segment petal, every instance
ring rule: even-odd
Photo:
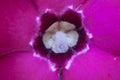
[[[36,20],[37,12],[34,8],[34,7],[30,1],[31,0],[18,0],[20,1],[12,0],[2,0],[0,3],[0,55],[14,51],[25,50],[30,48],[28,44],[29,40],[30,42],[31,34],[32,36],[34,32],[35,34]]]
[[[52,71],[49,67],[47,62],[35,57],[34,57],[32,52],[15,52],[17,53],[10,54],[6,56],[1,57],[0,60],[0,80],[58,80],[58,75],[57,73]]]
[[[50,12],[48,12],[44,13],[41,17],[41,21],[40,30],[41,33],[45,33],[45,30],[55,22],[59,19],[58,18],[54,13]]]
[[[120,67],[119,69],[120,65],[120,57],[116,57],[109,54],[100,50],[99,49],[94,47],[95,46],[91,46],[90,50],[85,54],[77,56],[73,61],[71,67],[67,70],[64,71],[63,75],[63,79],[66,80],[120,80]]]
[[[48,9],[46,8],[50,9],[60,12],[67,7],[72,5],[73,6],[77,8],[78,7],[82,4],[86,3],[88,0],[50,0],[52,1],[46,0],[35,0],[35,2],[37,6],[38,7],[39,7],[40,12],[44,12],[44,10]]]
[[[113,1],[109,0],[91,0],[84,8],[83,10],[85,15],[85,19],[84,21],[85,25],[89,31],[93,34],[93,43],[100,48],[102,48],[104,50],[108,51],[113,54],[116,55],[120,55],[120,41],[119,43],[120,37],[120,0],[111,0]]]
[[[82,27],[81,14],[80,14],[73,10],[69,9],[63,13],[61,17],[61,20],[69,22],[75,25],[77,27],[75,28],[79,28]]]

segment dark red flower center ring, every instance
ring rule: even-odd
[[[85,29],[83,25],[82,24],[82,17],[81,13],[79,13],[74,10],[69,8],[61,14],[57,15],[53,12],[48,10],[48,11],[44,13],[41,17],[39,30],[38,34],[35,39],[33,43],[33,48],[34,48],[36,53],[39,54],[44,57],[49,59],[51,61],[56,64],[57,67],[61,67],[66,65],[65,63],[71,58],[73,54],[77,54],[77,53],[85,48],[88,41],[88,37]]]

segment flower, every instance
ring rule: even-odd
[[[54,0],[49,2],[48,0],[34,0],[36,1],[28,0],[22,0],[18,1],[14,0],[2,0],[0,4],[1,13],[0,20],[0,26],[1,24],[0,31],[0,56],[1,54],[0,61],[0,79],[3,80],[39,80],[37,79],[44,80],[59,80],[59,79],[61,75],[62,80],[118,80],[120,79],[119,75],[120,73],[120,64],[119,60],[120,50],[119,44],[120,46],[119,39],[120,39],[119,35],[120,33],[119,29],[120,23],[119,24],[120,15],[119,10],[120,12],[120,1],[118,0],[111,1],[107,0],[90,0],[83,2],[84,1],[65,0],[67,1],[59,0],[60,1]],[[85,27],[91,32],[93,36],[93,40],[90,40],[89,45],[90,49],[84,54],[75,57],[69,69],[68,70],[64,69],[59,72],[58,70],[54,71],[51,70],[47,61],[37,58],[33,56],[34,51],[32,47],[28,46],[31,39],[34,35],[38,29],[36,21],[36,17],[42,14],[46,8],[49,8],[58,12],[65,8],[69,6],[69,5],[73,5],[74,8],[82,9],[85,16],[84,23]]]

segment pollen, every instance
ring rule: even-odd
[[[76,45],[77,45],[78,40],[79,36],[77,31],[75,30],[75,26],[72,24],[68,22],[64,21],[59,21],[61,22],[56,22],[51,25],[45,32],[43,35],[42,40],[45,47],[45,48],[50,49],[55,53],[66,53],[69,49],[70,48],[75,46]]]

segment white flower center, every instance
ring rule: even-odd
[[[73,47],[77,44],[79,36],[77,32],[78,31],[73,30],[75,29],[75,26],[72,24],[68,22],[62,21],[60,22],[56,22],[54,23],[46,30],[44,35],[43,36],[42,40],[44,44],[44,45],[47,49],[51,49],[54,53],[64,53],[68,51],[70,47]]]

